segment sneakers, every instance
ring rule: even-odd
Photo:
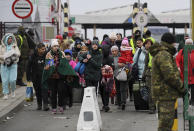
[[[42,110],[42,105],[38,105],[37,109],[35,110]]]
[[[14,98],[15,96],[15,92],[14,90],[11,94],[11,97]]]
[[[43,107],[43,111],[48,111],[49,109],[48,104],[44,104]]]
[[[64,113],[64,111],[63,107],[59,107],[58,111],[62,114]],[[52,109],[52,114],[57,114],[57,109]]]
[[[3,100],[7,100],[8,98],[8,94],[5,94],[3,98]]]
[[[56,114],[57,112],[57,110],[56,109],[52,109],[52,114]]]
[[[110,109],[110,107],[108,106],[105,107],[105,112],[108,112]]]
[[[59,107],[59,111],[62,115],[64,112],[64,111],[63,107]]]
[[[122,110],[125,110],[125,104],[122,104],[122,108],[121,106]]]

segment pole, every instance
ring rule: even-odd
[[[93,34],[95,38],[96,35],[96,24],[94,24],[93,29]]]
[[[123,32],[124,37],[126,37],[126,29],[124,27]]]
[[[66,37],[66,40],[68,40],[68,35],[69,29],[68,31],[69,25],[69,14],[68,10],[69,6],[67,2],[65,3],[64,4],[64,33]]]
[[[141,26],[140,28],[141,32],[141,36],[143,39],[143,32],[144,26]],[[142,11],[141,7],[140,3],[141,5],[140,0],[138,0],[139,10],[140,11]]]
[[[192,38],[194,41],[194,1],[192,0],[191,0],[192,8],[192,14],[191,12],[192,16],[192,30],[191,35],[192,33]]]
[[[87,28],[86,27],[84,28],[85,32],[85,39],[87,39]]]

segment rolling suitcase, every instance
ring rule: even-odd
[[[142,97],[142,95],[140,91],[143,86],[144,88],[144,82],[140,80],[138,81],[134,84],[133,85],[133,90],[134,98],[134,102],[135,110],[149,110],[149,106],[148,101],[144,100]]]

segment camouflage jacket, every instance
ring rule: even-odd
[[[160,43],[162,44],[154,44],[154,45],[150,47],[150,52],[153,57],[152,64],[152,72],[151,85],[152,97],[154,101],[162,101],[160,100],[168,101],[175,100],[182,95],[185,90],[182,83],[179,72],[176,65],[175,60],[172,56],[176,53],[176,49],[172,45],[162,42]]]

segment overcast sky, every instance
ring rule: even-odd
[[[128,4],[133,4],[134,2],[138,2],[138,0],[69,0],[70,2],[70,13],[73,14],[83,14],[84,12],[97,10],[102,9],[103,9],[120,6]],[[165,11],[177,9],[183,9],[190,8],[190,0],[141,0],[142,3],[147,2],[149,10],[150,10],[155,14],[157,14],[163,11]],[[65,1],[67,0],[62,0]]]

